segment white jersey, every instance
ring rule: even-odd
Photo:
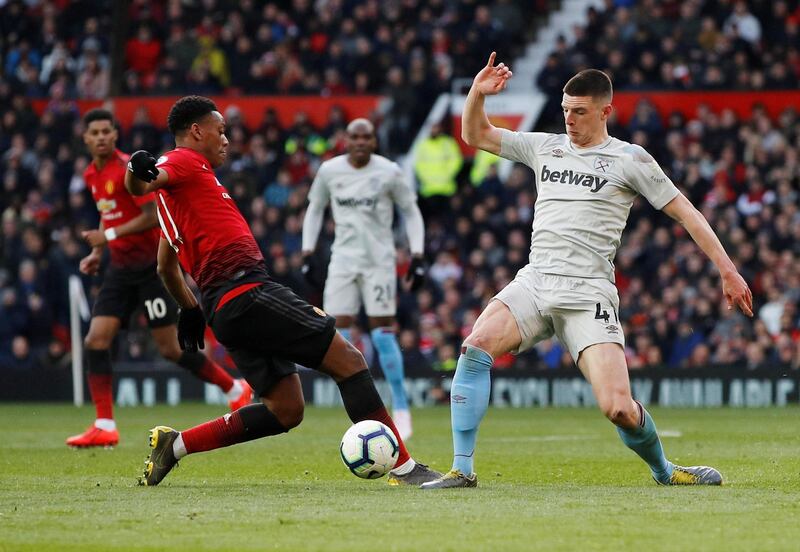
[[[614,282],[614,260],[633,200],[640,194],[655,208],[660,210],[680,193],[656,162],[642,147],[611,137],[597,146],[585,149],[574,146],[565,134],[502,131],[501,156],[528,165],[535,172],[537,191],[530,257],[530,263],[541,273],[587,278],[605,278]]]
[[[367,165],[361,168],[355,168],[349,163],[347,155],[338,156],[325,162],[320,166],[309,192],[309,201],[324,205],[330,202],[333,219],[336,226],[334,242],[331,251],[331,264],[347,264],[355,268],[367,268],[377,266],[394,266],[396,254],[392,228],[394,212],[393,203],[403,212],[416,209],[416,193],[407,182],[400,167],[395,163],[379,155],[372,154]]]

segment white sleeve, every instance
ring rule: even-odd
[[[329,193],[326,181],[323,174],[323,167],[320,167],[310,189],[308,196],[309,202],[304,218],[302,232],[302,251],[313,251],[316,246],[320,231],[324,221],[324,211],[329,199]]]
[[[546,133],[536,132],[517,132],[501,128],[501,147],[500,156],[513,161],[520,162],[532,167],[535,162],[541,144],[550,136]]]
[[[631,161],[627,167],[628,183],[633,189],[646,198],[649,203],[656,209],[660,210],[678,195],[679,191],[652,156],[643,148],[637,145],[630,145],[629,150],[632,156]]]
[[[417,204],[417,196],[415,191],[412,187],[406,180],[400,167],[394,164],[393,168],[394,172],[391,191],[393,200],[402,214],[404,219],[405,228],[409,243],[409,247],[413,255],[420,255],[424,253],[424,222],[421,213]]]
[[[424,252],[424,221],[420,210],[417,204],[413,203],[408,209],[401,209],[404,218],[405,228],[409,243],[409,247],[412,255],[422,255]]]

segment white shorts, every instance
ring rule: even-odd
[[[518,272],[514,280],[494,297],[509,308],[517,323],[522,340],[517,353],[531,348],[539,342],[555,335],[569,351],[576,363],[581,351],[592,345],[602,343],[618,343],[624,347],[625,339],[618,317],[619,298],[615,284],[603,278],[580,278],[539,273],[528,264]]]
[[[396,316],[396,301],[397,279],[395,266],[385,267],[374,267],[367,269],[355,269],[345,266],[330,264],[323,294],[323,309],[333,316],[356,316],[363,301],[364,306],[367,316],[375,317]]]

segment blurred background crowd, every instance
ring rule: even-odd
[[[87,162],[76,99],[122,94],[244,93],[337,95],[376,94],[391,98],[389,111],[374,114],[381,138],[381,153],[393,157],[406,152],[435,99],[456,77],[472,77],[493,48],[511,60],[529,39],[534,25],[553,2],[540,2],[457,0],[226,2],[216,0],[149,2],[134,0],[128,5],[129,33],[125,41],[111,41],[113,2],[0,2],[3,44],[0,84],[0,218],[0,366],[16,369],[59,368],[69,364],[68,280],[89,248],[79,238],[81,230],[97,227],[98,215],[82,177]],[[707,218],[754,291],[755,316],[752,320],[726,308],[716,271],[681,227],[640,200],[635,203],[616,263],[629,367],[668,366],[675,369],[737,363],[753,368],[769,366],[800,368],[800,139],[797,113],[791,108],[772,120],[761,105],[741,120],[730,110],[715,112],[701,106],[691,117],[659,112],[644,100],[628,122],[610,124],[611,135],[644,146]],[[607,1],[604,10],[590,10],[588,26],[574,29],[574,46],[561,39],[536,82],[555,102],[544,111],[536,130],[562,129],[557,102],[565,79],[588,66],[609,70],[618,89],[773,89],[797,87],[800,9],[795,1]],[[409,373],[454,369],[459,347],[483,307],[527,261],[536,192],[533,173],[517,165],[501,179],[493,159],[463,159],[446,126],[437,125],[430,140],[451,152],[452,187],[424,194],[428,166],[419,158],[416,167],[425,219],[429,282],[415,295],[400,290],[398,316],[401,342]],[[275,111],[266,110],[261,121],[244,121],[241,111],[226,110],[230,160],[218,173],[250,224],[274,278],[319,304],[321,291],[310,288],[299,275],[301,230],[308,189],[320,161],[343,152],[347,112],[333,107],[325,125],[315,126],[299,111],[291,125],[281,125]],[[144,105],[120,136],[120,149],[162,151],[172,146],[163,121],[153,121]],[[497,358],[498,369],[572,367],[571,358],[555,339],[523,355]],[[156,357],[138,319],[116,347],[120,359],[148,360]],[[334,234],[330,220],[325,226],[317,253],[325,257]],[[408,259],[398,230],[399,273],[406,271]],[[82,276],[91,300],[101,280]],[[30,98],[48,98],[41,116],[31,108]],[[371,357],[368,337],[354,332],[356,343]]]

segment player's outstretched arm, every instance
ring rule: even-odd
[[[484,110],[484,96],[497,94],[505,89],[508,80],[512,75],[511,70],[502,62],[495,66],[496,52],[492,52],[486,65],[476,76],[466,99],[462,116],[462,139],[469,145],[496,154],[500,154],[501,136],[500,130],[491,124]]]
[[[683,194],[680,193],[661,210],[684,226],[694,241],[712,261],[720,272],[724,293],[730,309],[737,307],[746,315],[752,317],[752,293],[744,279],[738,272],[734,264],[725,251],[721,243],[703,215],[699,212]]]
[[[163,186],[168,182],[168,173],[162,169],[156,167],[156,160],[150,153],[143,150],[140,150],[131,155],[128,165],[128,169],[125,174],[125,179],[124,184],[126,188],[132,195],[141,196],[154,191]]]

